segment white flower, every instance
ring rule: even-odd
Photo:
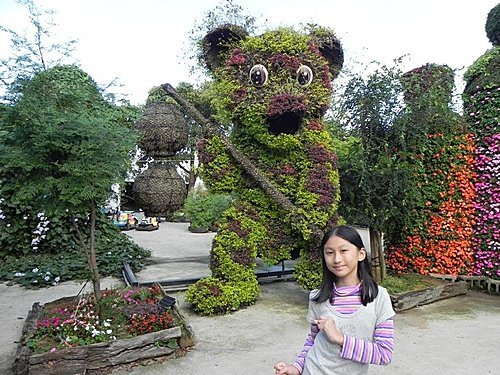
[[[113,332],[111,331],[113,330],[109,329],[105,331],[107,332],[106,333],[109,335]]]
[[[57,284],[60,280],[60,277],[58,276],[57,277],[56,276],[54,280]]]
[[[5,226],[10,227],[12,225],[9,223]]]
[[[32,273],[36,273],[40,270],[38,268],[34,268],[33,270],[32,268]]]
[[[23,219],[26,220],[27,220],[28,217],[27,216],[23,216]]]
[[[46,275],[44,278],[44,279],[47,283],[50,279],[50,276]]]

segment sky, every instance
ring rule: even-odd
[[[256,17],[259,23],[270,29],[280,26],[299,27],[304,24],[313,23],[334,29],[343,46],[346,65],[358,61],[365,65],[374,60],[388,65],[396,58],[405,55],[403,70],[409,70],[427,63],[446,64],[457,71],[459,86],[460,74],[491,46],[487,38],[484,27],[488,12],[497,4],[499,0],[406,0],[233,0],[244,8],[244,13]],[[50,29],[57,42],[78,39],[75,55],[81,68],[103,86],[116,78],[124,86],[119,89],[133,105],[144,104],[148,91],[153,87],[167,82],[175,86],[182,81],[196,84],[200,77],[190,75],[189,62],[185,57],[190,30],[201,21],[207,12],[214,9],[222,0],[34,0],[40,9],[55,11],[54,20],[58,26]],[[28,32],[30,23],[25,8],[13,0],[0,0],[0,24],[21,33]],[[0,35],[0,57],[5,58],[11,54],[8,37]]]

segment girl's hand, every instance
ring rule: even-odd
[[[338,330],[334,321],[332,317],[320,317],[320,319],[315,320],[315,324],[317,325],[319,330],[325,333],[331,342],[342,346],[344,342],[344,337]]]
[[[300,375],[299,371],[295,366],[286,364],[285,362],[278,362],[274,367],[276,375]]]

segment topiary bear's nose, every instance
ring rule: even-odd
[[[303,97],[299,97],[289,94],[280,94],[274,96],[269,103],[266,115],[266,121],[270,133],[277,135],[284,133],[287,134],[294,134],[299,130],[302,120],[307,108]]]

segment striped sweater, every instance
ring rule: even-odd
[[[386,365],[391,362],[393,350],[393,319],[390,318],[376,326],[373,337],[373,342],[357,338],[344,335],[344,345],[342,346],[340,356],[342,358],[368,364]],[[362,307],[360,285],[337,288],[334,284],[333,291],[333,308],[339,313],[348,315],[357,311],[361,305]],[[302,373],[306,357],[308,352],[313,345],[315,338],[319,331],[317,324],[311,324],[311,329],[303,348],[293,365],[298,368],[300,373]]]

